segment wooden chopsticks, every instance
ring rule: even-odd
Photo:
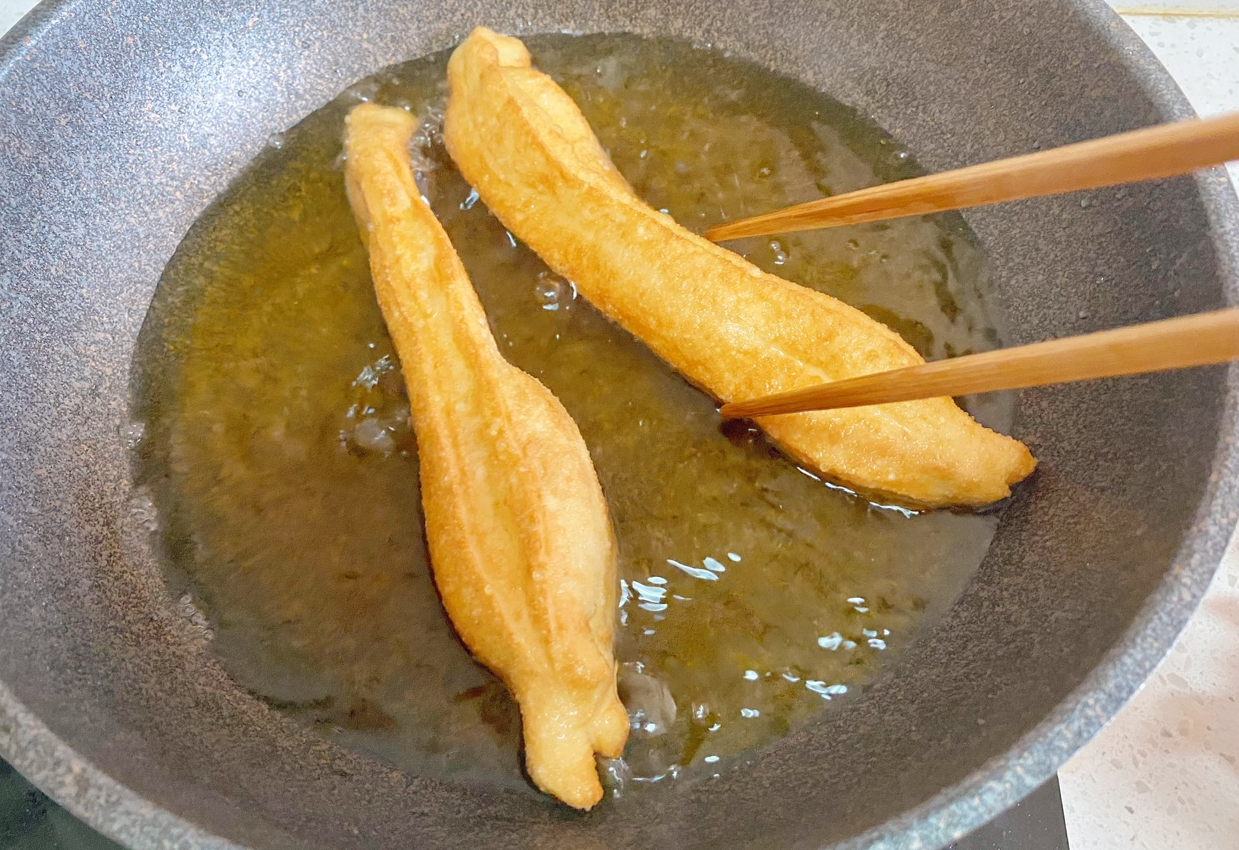
[[[933,175],[873,187],[715,226],[705,232],[705,237],[715,242],[751,236],[785,233],[910,216],[1179,175],[1239,158],[1239,113],[1210,119],[1194,119],[1125,133]]]
[[[1239,360],[1239,307],[955,358],[810,387],[751,400],[724,404],[720,411],[725,418],[750,418],[768,415],[879,404],[945,396],[953,396],[1192,367]]]

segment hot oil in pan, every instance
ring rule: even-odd
[[[420,517],[416,451],[398,365],[380,315],[345,194],[339,160],[343,116],[361,98],[402,105],[433,120],[443,106],[445,53],[368,79],[276,140],[195,225],[165,273],[141,340],[134,403],[147,435],[138,450],[138,476],[156,503],[170,578],[208,611],[218,657],[243,688],[336,739],[412,770],[523,787],[516,707],[493,677],[470,660],[446,621],[433,587]],[[504,355],[553,390],[575,418],[591,450],[616,524],[623,584],[617,636],[621,692],[635,728],[623,760],[606,766],[612,788],[719,772],[746,751],[769,744],[822,711],[846,711],[847,697],[956,596],[981,559],[997,521],[991,516],[907,512],[870,504],[800,471],[742,423],[721,428],[714,404],[583,301],[497,222],[454,170],[432,128],[423,140],[435,164],[423,186],[472,276]],[[691,228],[914,174],[906,153],[844,107],[793,81],[688,44],[622,36],[530,38],[536,62],[566,86],[637,193]],[[999,338],[986,304],[984,262],[957,218],[910,220],[738,243],[731,246],[768,271],[837,296],[894,327],[930,358],[993,347]],[[990,425],[1006,426],[1009,412],[999,403],[981,412]]]

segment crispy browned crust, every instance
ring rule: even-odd
[[[641,201],[614,168],[576,105],[549,77],[531,68],[529,55],[520,41],[479,28],[456,50],[449,64],[450,97],[444,134],[452,158],[494,214],[558,273],[573,281],[582,294],[716,400],[733,401],[924,362],[898,334],[838,300],[767,274],[732,253],[696,236]],[[844,485],[916,506],[984,505],[1009,496],[1011,486],[1031,473],[1036,463],[1024,444],[984,428],[947,398],[851,409],[764,417],[759,424],[794,460]]]
[[[346,139],[346,177],[350,200],[369,253],[376,294],[399,356],[411,403],[420,458],[423,506],[435,580],[453,625],[475,656],[503,679],[520,704],[529,774],[540,788],[577,808],[589,808],[603,796],[593,755],[620,756],[628,731],[627,715],[617,696],[612,644],[616,603],[615,542],[601,487],[578,429],[558,400],[536,380],[505,361],[499,353],[480,304],[457,254],[415,185],[408,148],[416,123],[404,110],[363,104],[348,115]]]

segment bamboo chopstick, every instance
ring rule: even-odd
[[[1239,359],[1239,307],[950,359],[829,383],[745,401],[724,404],[720,411],[725,418],[749,418],[768,415],[861,406],[936,397],[961,395],[1208,365]]]
[[[938,212],[988,204],[1179,175],[1239,158],[1239,113],[1210,119],[1194,119],[1130,132],[946,172],[873,187],[722,224],[706,230],[705,237],[716,242],[750,236],[785,233]]]

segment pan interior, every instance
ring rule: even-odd
[[[519,764],[519,714],[499,681],[470,660],[444,616],[434,590],[419,510],[416,447],[396,355],[384,327],[342,182],[342,117],[361,99],[399,105],[421,117],[419,182],[470,271],[505,357],[551,387],[574,416],[596,462],[619,536],[621,592],[617,644],[621,691],[634,728],[623,758],[605,763],[604,774],[617,797],[670,780],[717,776],[743,754],[770,744],[823,711],[847,712],[848,698],[949,605],[978,566],[998,520],[996,513],[920,513],[872,503],[796,467],[745,422],[721,426],[714,404],[592,307],[502,227],[454,168],[440,140],[447,53],[438,53],[371,76],[277,138],[189,231],[159,286],[136,362],[140,481],[152,503],[170,576],[187,603],[200,605],[217,653],[241,688],[336,740],[409,770],[527,789]],[[721,220],[918,173],[905,148],[835,100],[754,65],[668,38],[552,35],[530,39],[537,64],[566,86],[639,196],[698,231]],[[983,256],[958,216],[913,219],[740,243],[735,248],[763,269],[843,299],[900,330],[930,359],[988,349],[1000,341]],[[991,426],[1010,428],[1011,400],[999,396],[973,402]]]

